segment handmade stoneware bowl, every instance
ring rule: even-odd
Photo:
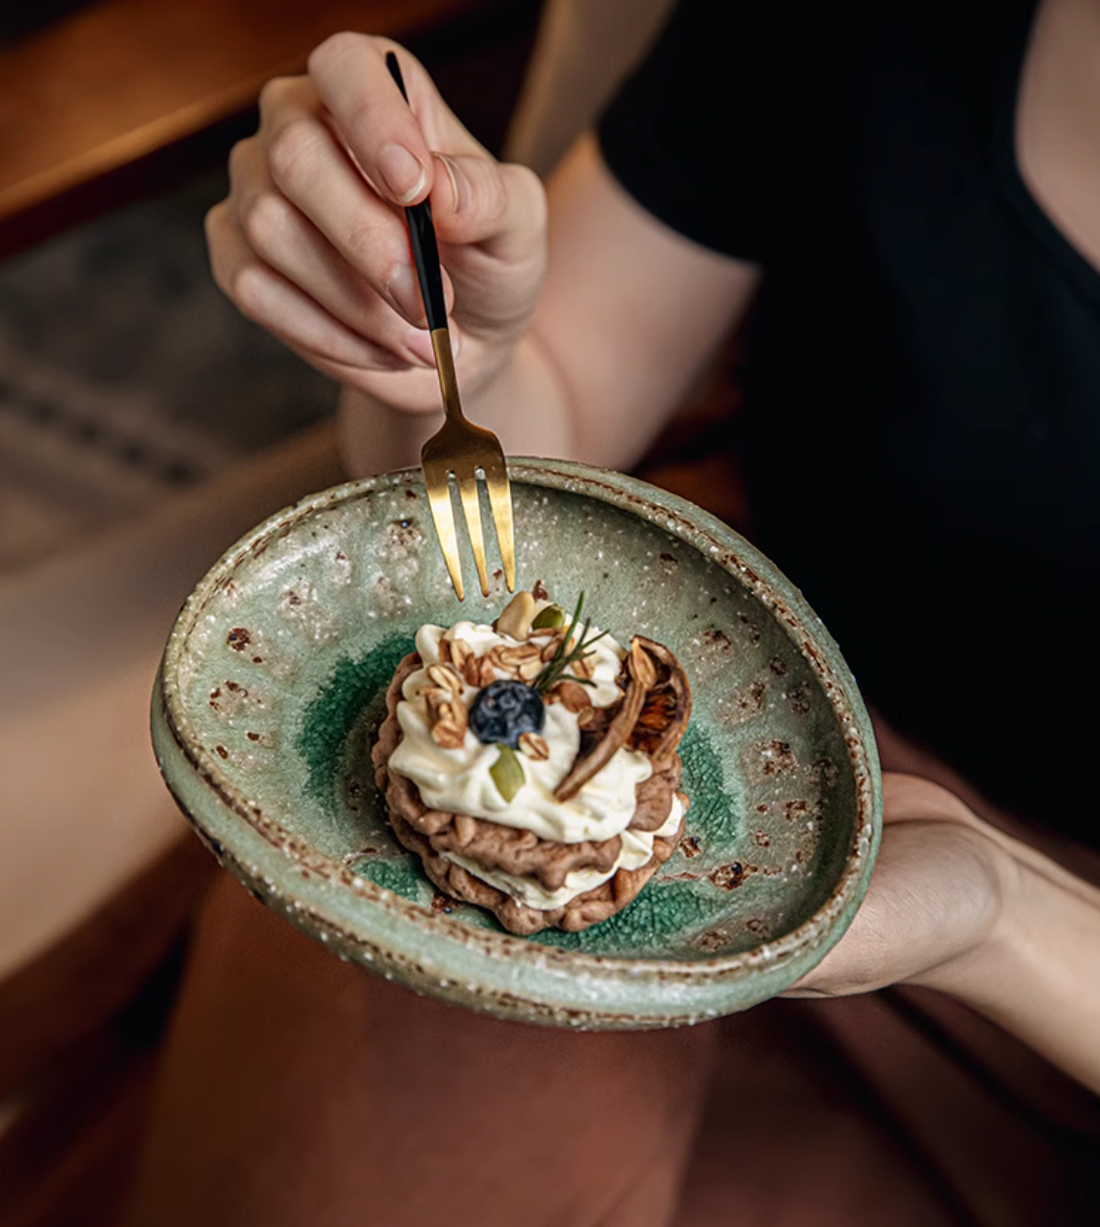
[[[695,712],[681,750],[691,806],[681,847],[625,912],[578,935],[549,930],[528,939],[506,934],[489,914],[439,895],[390,833],[369,762],[370,741],[384,711],[384,688],[420,623],[493,619],[509,598],[498,571],[490,596],[454,600],[417,470],[349,483],[296,504],[256,528],[217,563],[188,599],[169,639],[152,701],[153,737],[162,772],[185,814],[221,863],[267,905],[338,954],[408,986],[508,1018],[588,1028],[644,1028],[686,1024],[747,1008],[784,990],[819,961],[842,935],[866,891],[881,827],[881,791],[872,729],[856,687],[833,641],[793,586],[747,542],[700,508],[634,479],[565,462],[529,460],[511,463],[520,585],[540,581],[566,606],[584,590],[588,612],[623,642],[641,632],[671,647],[692,679]]]

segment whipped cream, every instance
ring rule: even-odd
[[[590,868],[571,871],[566,877],[562,887],[552,891],[545,888],[536,879],[486,868],[467,858],[448,852],[441,854],[447,859],[465,869],[480,880],[496,887],[525,905],[540,910],[552,910],[566,905],[579,895],[595,888],[611,878],[619,868],[631,870],[644,866],[652,858],[653,844],[656,837],[672,837],[676,832],[684,813],[683,805],[679,797],[674,794],[668,819],[658,830],[650,832],[622,831],[622,849],[614,866],[606,872]]]
[[[542,735],[549,749],[548,760],[535,760],[517,753],[526,780],[510,802],[505,802],[489,773],[500,753],[496,745],[483,745],[469,729],[458,749],[443,749],[432,740],[424,690],[432,685],[426,673],[429,665],[440,663],[440,640],[462,640],[479,656],[496,646],[517,647],[521,643],[486,626],[462,620],[450,628],[422,625],[416,636],[416,647],[424,664],[406,679],[396,713],[403,735],[387,766],[413,781],[427,807],[482,818],[510,827],[532,831],[541,838],[564,843],[605,840],[625,832],[636,809],[635,787],[653,772],[647,755],[622,748],[570,801],[558,801],[552,792],[575,764],[581,736],[577,715],[568,711],[562,703],[547,704]],[[587,689],[593,706],[609,707],[622,696],[616,681],[626,652],[612,637],[606,635],[592,645],[593,686]],[[479,689],[463,683],[462,701],[469,707]],[[511,675],[497,671],[498,680]]]

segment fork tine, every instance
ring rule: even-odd
[[[476,473],[466,471],[460,472],[456,469],[456,478],[465,515],[468,533],[483,597],[489,595],[489,587]]]
[[[509,592],[515,591],[515,559],[513,513],[510,484],[505,463],[501,454],[482,459],[482,465],[507,585]]]
[[[448,473],[445,468],[440,469],[424,460],[422,464],[431,512],[445,562],[456,596],[460,601],[464,599],[464,588]]]

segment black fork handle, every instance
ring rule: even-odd
[[[411,248],[425,309],[428,325],[431,331],[447,327],[447,314],[437,241],[429,202],[425,201],[405,208]],[[407,104],[408,97],[396,54],[390,50],[385,56],[387,67]]]

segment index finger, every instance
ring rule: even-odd
[[[404,206],[424,200],[431,191],[435,171],[431,149],[460,153],[485,152],[446,106],[425,70],[412,55],[392,41],[343,32],[326,40],[310,56],[309,73],[318,94],[350,156],[381,197]],[[385,53],[391,50],[398,54],[410,100],[407,104],[384,62]]]

